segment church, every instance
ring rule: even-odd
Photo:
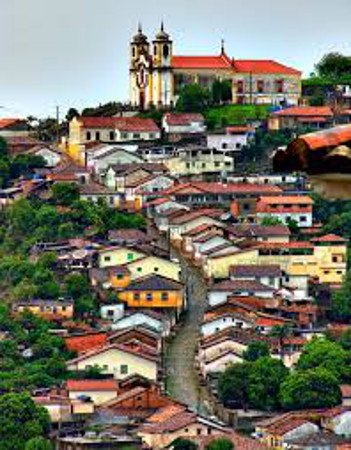
[[[267,104],[289,106],[298,104],[301,92],[301,72],[273,60],[242,60],[229,57],[225,50],[223,40],[219,55],[199,56],[181,56],[173,54],[173,43],[170,35],[166,32],[163,23],[151,43],[143,32],[140,24],[137,34],[132,38],[130,45],[130,102],[132,106],[143,110],[151,107],[162,108],[172,107],[176,102],[181,88],[187,84],[197,83],[203,86],[210,87],[216,79],[225,80],[230,80],[232,88],[232,102],[238,104]]]

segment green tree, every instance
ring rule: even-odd
[[[261,223],[262,226],[269,226],[282,225],[282,221],[277,217],[272,216],[268,215],[262,218]]]
[[[209,103],[209,93],[208,89],[202,87],[198,84],[190,84],[183,87],[180,92],[178,100],[176,106],[176,110],[182,112],[203,112]]]
[[[27,199],[19,199],[11,205],[8,212],[11,225],[11,231],[15,234],[21,237],[26,236],[34,232],[35,228],[37,225],[36,216],[36,212],[30,203]]]
[[[335,292],[334,292],[332,296],[331,313],[334,319],[342,321],[349,321],[351,318],[351,271],[348,271],[346,277],[341,288]]]
[[[323,56],[323,58],[316,65],[316,70],[318,75],[323,78],[328,78],[332,80],[339,81],[340,78],[344,76],[349,76],[351,72],[351,57],[343,55],[334,51]]]
[[[234,445],[230,439],[223,437],[222,438],[218,438],[214,439],[205,446],[205,450],[234,450]]]
[[[233,364],[226,368],[224,372],[219,375],[218,386],[219,397],[224,405],[230,407],[246,408],[248,404],[249,377],[250,367],[250,363],[242,363],[244,364],[236,363],[238,364]]]
[[[3,157],[8,155],[8,147],[6,139],[1,136],[0,137],[0,157]]]
[[[57,183],[52,186],[52,199],[55,204],[65,206],[71,206],[75,201],[79,199],[79,188],[77,184],[73,183],[68,183],[60,182],[62,183]]]
[[[24,450],[53,450],[53,446],[52,446],[51,442],[43,437],[36,437],[31,439],[26,443],[25,448]]]
[[[273,411],[279,408],[279,392],[281,383],[285,380],[289,372],[282,362],[282,361],[268,357],[264,357],[253,362],[249,374],[249,401],[251,406],[258,409]]]
[[[74,117],[78,117],[79,115],[79,113],[77,109],[71,107],[67,112],[66,117],[65,117],[68,122],[70,122]]]
[[[306,345],[298,361],[297,366],[298,370],[306,370],[316,368],[324,368],[335,375],[335,376],[340,382],[349,376],[349,364],[348,353],[337,343],[328,340],[324,338],[317,338],[319,339],[314,339]]]
[[[76,273],[69,273],[65,278],[66,294],[74,299],[84,296],[89,295],[90,291],[90,286],[87,277],[82,274]]]
[[[280,398],[282,406],[286,409],[291,410],[317,408],[328,408],[340,404],[341,400],[341,396],[339,382],[336,376],[331,372],[324,368],[318,367],[318,368],[301,371],[292,372],[281,385],[280,392]]]
[[[174,450],[196,450],[198,447],[196,443],[188,439],[182,438],[176,438],[169,446],[170,448]]]
[[[30,439],[47,434],[49,430],[50,422],[48,413],[45,409],[36,405],[28,394],[24,393],[11,393],[0,396],[0,450],[23,450],[25,445]]]
[[[223,103],[228,102],[232,100],[232,88],[230,80],[215,80],[212,85],[211,88],[211,102],[215,105],[219,105]]]
[[[262,357],[265,357],[270,355],[269,347],[266,341],[253,341],[251,342],[250,342],[246,350],[243,354],[243,356],[246,361],[250,361],[252,362]]]

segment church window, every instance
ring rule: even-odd
[[[163,54],[164,58],[168,58],[169,54],[169,47],[168,45],[164,45],[163,48]]]
[[[91,140],[91,132],[89,131],[87,131],[86,136],[86,140],[89,140],[87,141]]]
[[[156,57],[157,53],[157,47],[158,46],[154,45],[154,54]]]
[[[95,134],[95,140],[98,141],[100,140],[100,133],[98,130]]]

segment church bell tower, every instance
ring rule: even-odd
[[[173,102],[173,76],[171,68],[171,61],[173,48],[173,44],[168,33],[165,32],[163,23],[162,21],[160,29],[152,43],[152,53],[153,71],[152,84],[151,88],[152,92],[153,104],[159,108],[171,106]]]
[[[133,38],[130,44],[130,101],[132,105],[138,107],[142,110],[145,109],[148,102],[148,90],[150,69],[150,55],[149,57],[150,46],[146,35],[143,34],[141,24],[139,24],[137,33]]]

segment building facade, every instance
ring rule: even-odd
[[[161,27],[151,44],[139,25],[138,32],[133,38],[130,44],[130,101],[131,105],[140,109],[146,109],[152,106],[160,107],[169,107],[175,104],[181,88],[188,84],[197,83],[205,87],[210,87],[215,80],[230,80],[232,87],[232,103],[250,104],[297,105],[301,92],[301,72],[297,70],[272,60],[238,60],[227,56],[222,42],[221,54],[213,56],[177,56],[173,54],[173,43],[169,34],[165,32],[163,23]]]

